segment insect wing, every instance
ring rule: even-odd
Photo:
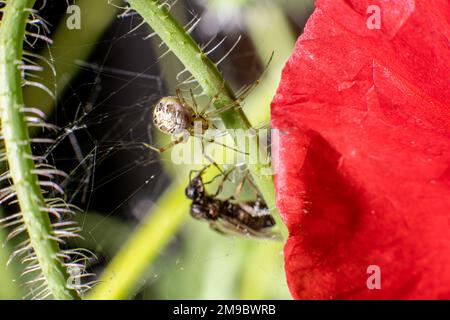
[[[268,208],[266,206],[262,206],[257,209],[259,210],[254,210],[255,206],[255,202],[240,202],[239,204],[238,202],[239,209],[245,211],[249,216],[256,217],[270,216],[270,212]]]
[[[240,236],[272,240],[282,240],[280,234],[271,228],[265,228],[260,230],[256,230],[242,223],[237,219],[230,217],[226,216],[222,216],[220,219],[210,222],[210,227],[214,230],[220,233],[229,235]]]

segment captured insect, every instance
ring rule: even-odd
[[[199,220],[207,221],[212,229],[220,233],[238,235],[258,238],[278,240],[280,236],[274,229],[276,223],[270,213],[266,204],[257,191],[257,197],[255,201],[233,201],[240,192],[244,183],[248,179],[246,175],[236,189],[234,196],[224,200],[217,198],[230,171],[225,175],[215,194],[211,195],[206,192],[202,176],[205,171],[209,166],[208,165],[196,174],[194,178],[190,177],[190,181],[185,190],[186,196],[192,200],[190,211],[191,216]]]

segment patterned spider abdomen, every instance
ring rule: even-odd
[[[179,98],[175,97],[162,97],[155,106],[153,113],[153,121],[156,127],[162,132],[166,134],[171,134],[179,132],[182,130],[189,130],[191,127],[192,114],[192,110],[187,106],[182,103]]]

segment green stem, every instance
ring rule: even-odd
[[[22,111],[23,105],[22,80],[18,65],[22,58],[25,29],[30,8],[34,5],[35,0],[16,0],[8,2],[4,10],[4,15],[0,27],[0,110],[2,129],[8,164],[25,226],[43,275],[50,291],[55,299],[73,299],[77,298],[76,292],[66,287],[68,274],[63,265],[58,259],[59,248],[57,243],[52,237],[52,229],[48,214],[44,214],[41,208],[46,206],[36,175],[32,173],[35,168],[34,162],[31,157],[32,153],[27,125]]]
[[[236,97],[214,63],[205,55],[194,40],[172,16],[168,11],[165,6],[160,5],[159,1],[155,0],[129,0],[128,2],[131,7],[138,12],[182,63],[198,82],[203,89],[204,93],[211,98],[217,96],[214,107],[219,108],[236,103]],[[273,176],[262,173],[268,168],[263,164],[268,162],[265,158],[264,152],[262,152],[258,163],[247,163],[255,184],[257,185],[272,213],[277,214],[275,203],[275,196],[273,180]],[[241,108],[234,108],[222,113],[221,117],[228,129],[247,129],[251,128],[251,124]],[[257,136],[249,137],[248,144],[248,150],[259,150],[259,144]],[[252,157],[247,157],[246,160],[252,159]],[[283,230],[283,234],[286,231],[280,226]]]
[[[188,71],[194,76],[203,89],[205,94],[210,97],[218,96],[214,106],[218,107],[230,105],[234,103],[236,99],[228,84],[224,80],[215,64],[202,52],[197,44],[185,30],[159,2],[155,0],[128,0],[129,6],[139,13],[183,64]],[[224,121],[228,128],[250,128],[250,124],[241,109],[231,110],[222,114]]]

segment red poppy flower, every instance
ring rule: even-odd
[[[274,142],[277,204],[290,233],[285,249],[285,266],[289,287],[294,298],[309,299],[429,299],[450,298],[450,2],[445,0],[317,0],[316,7],[283,72],[280,86],[272,104],[272,126],[281,132]]]

